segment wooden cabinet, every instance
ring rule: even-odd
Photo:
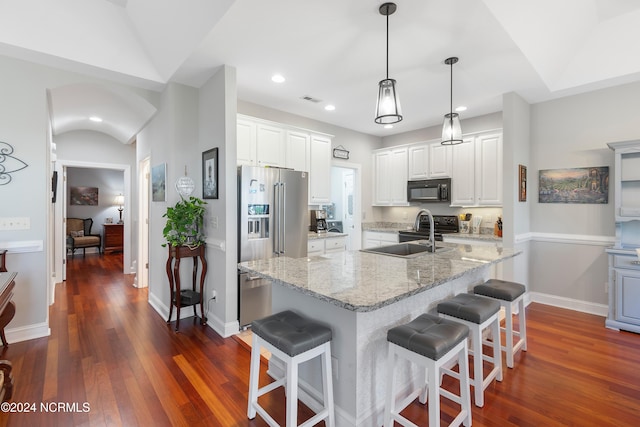
[[[373,156],[374,184],[373,189],[374,193],[373,198],[375,206],[407,206],[407,187],[408,173],[407,169],[408,161],[408,148],[407,146],[375,151]]]
[[[124,224],[103,224],[103,253],[120,251],[119,252],[123,251],[123,234]]]
[[[462,144],[452,146],[452,195],[451,206],[501,206],[503,189],[502,182],[503,172],[502,135],[499,131],[465,136]]]
[[[609,259],[609,306],[608,315],[605,324],[609,328],[640,333],[640,262],[634,250],[629,250],[612,248],[607,250]]]

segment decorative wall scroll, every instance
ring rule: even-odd
[[[347,150],[341,145],[339,145],[339,146],[333,149],[333,157],[336,158],[348,160],[350,152]]]
[[[5,185],[12,181],[11,173],[19,171],[29,166],[21,160],[11,155],[14,150],[10,144],[0,141],[0,185]]]
[[[566,203],[589,204],[604,204],[608,203],[608,198],[609,166],[603,167],[589,167],[565,169],[539,170],[539,203]]]

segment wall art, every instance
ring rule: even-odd
[[[608,204],[609,182],[609,166],[602,167],[590,167],[562,169],[539,170],[539,203],[564,203],[587,204]]]
[[[527,167],[523,165],[519,165],[519,201],[524,202],[526,202],[527,198]]]
[[[151,176],[151,183],[152,201],[157,202],[159,201],[162,202],[166,201],[166,163],[163,163],[152,167]]]
[[[11,173],[19,171],[29,166],[21,160],[11,155],[14,150],[10,144],[0,141],[0,185],[5,185],[12,181]]]
[[[218,199],[218,148],[214,148],[202,153],[202,168],[203,190],[203,199]]]
[[[70,192],[69,205],[83,205],[98,206],[98,188],[94,187],[71,187]]]

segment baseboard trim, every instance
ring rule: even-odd
[[[6,339],[10,343],[25,341],[40,338],[47,337],[51,335],[51,330],[47,323],[40,323],[27,326],[8,329],[5,330]]]
[[[547,294],[536,292],[529,292],[530,301],[553,306],[572,310],[606,317],[608,314],[608,305],[595,303]]]
[[[207,325],[218,334],[224,338],[228,338],[239,333],[240,329],[238,320],[230,322],[225,322],[209,312],[207,312]]]

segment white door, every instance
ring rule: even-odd
[[[346,241],[346,246],[347,250],[353,250],[353,232],[355,228],[354,221],[354,205],[355,201],[354,188],[354,171],[351,169],[345,169],[342,175],[343,187],[343,226],[344,232],[348,234]]]
[[[139,262],[137,268],[136,286],[139,288],[148,287],[149,269],[149,216],[150,172],[150,159],[146,158],[141,163],[139,181],[139,216]]]
[[[338,183],[332,182],[331,188],[335,190],[331,193],[332,202],[336,204],[335,211],[337,215],[335,219],[343,222],[343,232],[347,234],[346,241],[346,250],[359,250],[362,245],[361,218],[361,165],[347,162],[340,162],[340,166],[336,165],[332,167],[331,179],[342,181]]]

